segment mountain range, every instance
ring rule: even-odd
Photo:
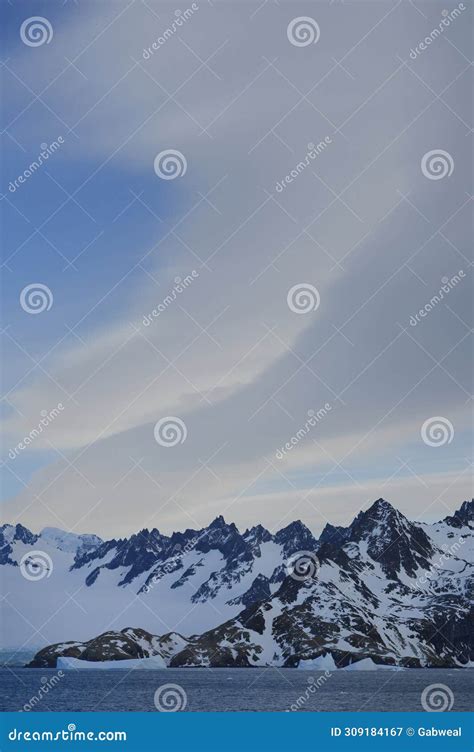
[[[242,532],[219,516],[206,528],[163,535],[156,529],[144,529],[128,538],[105,540],[93,535],[78,535],[47,527],[38,536],[19,524],[0,526],[0,583],[3,597],[1,629],[3,647],[39,649],[30,666],[55,666],[58,657],[97,662],[155,657],[161,666],[255,666],[316,667],[328,658],[340,668],[369,658],[376,664],[415,667],[463,667],[474,661],[473,597],[474,501],[465,501],[457,511],[438,523],[411,522],[388,502],[380,498],[366,511],[360,512],[348,527],[326,525],[319,539],[299,520],[272,534],[260,524]]]

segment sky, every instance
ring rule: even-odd
[[[317,533],[327,522],[344,525],[381,495],[412,519],[437,520],[451,513],[471,494],[472,253],[472,5],[401,0],[209,2],[175,4],[153,0],[26,2],[4,5],[2,76],[2,141],[3,283],[2,519],[39,530],[46,526],[113,537],[156,526],[163,532],[205,526],[219,513],[243,529],[260,522],[275,531],[298,517]],[[47,144],[49,155],[37,169],[27,172]]]

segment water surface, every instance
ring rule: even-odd
[[[56,678],[58,673],[55,669],[29,669],[11,667],[0,669],[0,710],[5,711],[20,711],[33,697],[40,698],[32,703],[31,711],[143,711],[156,712],[154,698],[156,690],[164,684],[177,684],[184,690],[187,700],[185,711],[289,711],[296,709],[300,712],[331,711],[421,711],[421,692],[430,684],[445,684],[454,695],[453,711],[467,711],[471,709],[469,698],[472,694],[474,682],[474,669],[445,670],[425,669],[410,669],[402,671],[347,672],[337,671],[328,676],[321,672],[290,669],[178,669],[121,671],[91,670],[65,671],[63,677]]]

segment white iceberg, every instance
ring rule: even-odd
[[[366,658],[346,666],[343,670],[348,671],[362,671],[385,670],[404,670],[400,667],[394,666],[381,664],[377,664],[370,658]]]
[[[113,660],[105,661],[88,661],[70,657],[58,657],[57,661],[56,668],[64,670],[87,669],[112,670],[129,670],[142,669],[157,670],[166,668],[166,664],[161,656],[153,656],[153,657],[138,659]]]
[[[337,670],[352,671],[369,671],[389,669],[395,671],[400,671],[405,670],[401,667],[381,664],[377,664],[370,658],[365,658],[343,667],[338,668],[331,653],[327,653],[314,659],[302,660],[297,668],[302,670],[323,671],[333,671]]]
[[[333,657],[330,653],[319,656],[315,659],[301,660],[297,668],[303,670],[328,671],[338,670]]]

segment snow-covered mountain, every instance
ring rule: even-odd
[[[455,514],[433,525],[411,522],[381,498],[345,528],[327,525],[318,541],[300,520],[273,534],[260,525],[242,532],[219,516],[207,528],[164,536],[157,530],[143,530],[127,539],[103,541],[95,536],[77,536],[46,528],[38,537],[20,525],[0,527],[0,581],[4,595],[2,610],[2,641],[5,646],[46,647],[36,656],[35,665],[54,665],[59,655],[95,661],[158,656],[165,666],[247,666],[264,665],[295,666],[330,653],[340,666],[368,657],[382,664],[461,666],[474,659],[472,613],[474,534],[474,504],[466,501]]]

